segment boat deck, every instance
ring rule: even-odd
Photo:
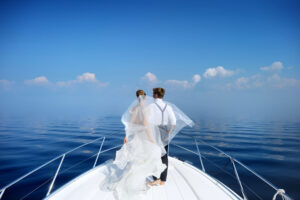
[[[227,187],[207,174],[193,166],[187,163],[172,157],[169,157],[169,163],[168,180],[164,186],[153,186],[147,193],[145,200],[209,200],[213,199],[232,200],[239,200],[243,199]],[[104,192],[99,189],[99,184],[104,177],[102,172],[106,165],[101,165],[83,174],[57,190],[45,199],[50,200],[80,200],[84,199],[89,200],[117,200],[114,196],[112,192]]]

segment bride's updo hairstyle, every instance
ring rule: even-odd
[[[146,93],[142,90],[138,90],[137,89],[136,94],[137,97],[142,96],[146,96]]]
[[[159,88],[153,88],[153,95],[155,95],[156,94],[158,98],[163,98],[165,93],[165,89],[163,88],[157,87]]]

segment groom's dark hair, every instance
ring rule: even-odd
[[[158,97],[159,98],[163,98],[165,93],[165,89],[163,88],[157,87],[159,88],[153,88],[153,96],[155,93]]]

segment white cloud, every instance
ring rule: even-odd
[[[192,80],[191,82],[186,80],[169,80],[163,82],[165,83],[163,84],[170,85],[178,87],[189,88],[194,87],[197,83],[201,81],[201,76],[199,74],[195,74],[192,78]],[[154,85],[161,82],[162,81],[159,81],[156,75],[150,72],[147,72],[141,79],[152,85]]]
[[[300,81],[292,78],[283,78],[278,75],[279,74],[274,74],[274,75],[267,77],[262,76],[260,75],[256,75],[248,77],[241,77],[237,79],[234,83],[229,83],[224,87],[227,89],[242,89],[259,88],[263,87],[272,88],[283,88],[300,86]]]
[[[234,74],[234,71],[228,70],[227,71],[224,67],[220,66],[215,67],[217,68],[210,68],[206,69],[206,70],[203,75],[205,78],[222,77],[230,76]]]
[[[282,78],[277,74],[275,74],[273,75],[269,77],[268,77],[267,81],[270,86],[278,88],[292,87],[296,86],[300,86],[300,82],[298,80],[291,78]]]
[[[46,76],[40,76],[30,80],[26,80],[23,82],[27,85],[38,85],[43,86],[62,87],[70,87],[76,84],[80,84],[89,83],[94,85],[98,87],[104,87],[108,85],[110,83],[104,82],[106,83],[98,81],[95,74],[93,73],[87,72],[80,75],[78,75],[76,79],[72,80],[62,81],[58,81],[54,84],[49,81]]]
[[[241,89],[242,88],[249,88],[250,87],[249,82],[250,81],[249,78],[245,77],[241,77],[237,79],[235,83],[237,87],[237,88]]]
[[[69,87],[73,84],[77,83],[77,81],[75,80],[71,80],[67,81],[60,81],[56,82],[56,85],[60,87]]]
[[[180,86],[181,87],[187,88],[192,87],[192,84],[185,80],[181,81],[182,80],[167,80],[165,83],[168,85]]]
[[[165,83],[168,85],[178,86],[180,87],[187,88],[191,88],[195,86],[199,81],[200,83],[201,77],[201,76],[197,74],[195,74],[192,78],[192,82],[190,82],[186,80],[167,80]]]
[[[151,73],[152,72],[147,72],[142,78],[142,80],[146,80],[147,82],[151,84],[155,84],[159,82],[155,74]]]
[[[195,74],[192,79],[194,83],[197,83],[201,81],[201,76],[199,74]]]
[[[254,76],[246,77],[241,77],[237,79],[236,80],[234,83],[229,83],[224,87],[227,89],[237,89],[241,90],[242,89],[257,88],[261,87],[265,85],[265,81],[264,81],[262,76],[260,75],[252,75]]]
[[[29,80],[25,80],[24,83],[27,85],[40,85],[42,86],[49,85],[51,84],[45,76],[41,76],[37,77],[33,79]]]
[[[83,74],[78,76],[77,79],[79,82],[98,82],[98,79],[97,81],[96,77],[94,73],[85,72],[87,73],[83,73]]]
[[[70,87],[75,84],[91,83],[99,87],[104,87],[108,85],[110,83],[105,82],[101,82],[97,79],[95,74],[93,73],[87,72],[77,76],[77,79],[73,80],[64,81],[60,81],[56,82],[56,85],[60,87]]]
[[[272,66],[269,66],[261,67],[260,70],[265,71],[271,71],[271,72],[275,71],[279,71],[283,69],[283,63],[279,61],[275,62],[274,62],[270,65]]]

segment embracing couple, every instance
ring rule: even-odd
[[[100,184],[101,188],[109,191],[113,191],[116,199],[125,200],[143,199],[148,189],[152,186],[157,186],[164,185],[167,180],[168,166],[168,146],[173,137],[186,125],[193,126],[192,120],[188,117],[173,104],[163,100],[165,93],[165,89],[161,88],[153,88],[153,98],[145,95],[147,94],[142,90],[137,90],[136,95],[137,99],[133,102],[122,116],[122,122],[124,125],[126,134],[122,148],[116,152],[115,160],[107,163],[107,167],[105,180]]]

